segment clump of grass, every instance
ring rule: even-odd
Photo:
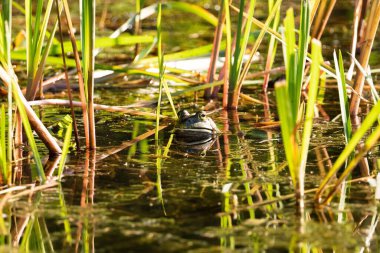
[[[316,102],[318,91],[320,73],[321,51],[321,46],[319,41],[315,40],[312,41],[312,62],[307,104],[305,114],[302,114],[301,97],[301,90],[304,79],[304,71],[308,45],[307,43],[310,30],[310,18],[309,5],[308,1],[302,1],[302,5],[299,40],[299,49],[296,51],[294,19],[293,9],[288,10],[284,21],[285,27],[284,40],[287,44],[284,44],[284,52],[286,71],[286,82],[276,83],[276,98],[278,111],[281,123],[281,130],[285,152],[293,184],[295,188],[297,197],[300,201],[300,207],[303,208],[304,183],[305,171],[311,134],[313,125],[314,109]],[[303,118],[303,126],[302,137],[299,136],[298,131]]]
[[[243,62],[243,57],[245,53],[247,46],[252,24],[252,22],[255,6],[256,0],[249,0],[247,8],[248,6],[247,17],[244,21],[245,3],[247,1],[241,0],[240,2],[238,20],[236,30],[236,36],[235,49],[233,57],[234,60],[231,63],[229,77],[229,107],[235,107],[232,102],[234,93],[235,95],[238,91],[238,85],[239,77]]]

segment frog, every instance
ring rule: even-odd
[[[220,132],[215,123],[210,117],[208,117],[206,111],[198,111],[192,114],[191,114],[186,110],[182,110],[178,112],[178,120],[175,125],[174,132],[177,141],[182,143],[186,145],[194,145],[208,142],[216,138],[216,137]]]

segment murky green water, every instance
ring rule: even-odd
[[[279,129],[260,129],[256,123],[264,121],[265,112],[262,105],[243,103],[237,114],[218,111],[211,115],[223,133],[208,147],[187,147],[174,143],[168,144],[170,138],[169,127],[161,131],[159,145],[155,144],[153,135],[132,145],[125,143],[154,128],[154,121],[110,112],[96,112],[98,150],[91,153],[71,153],[68,160],[62,185],[51,188],[9,203],[4,208],[7,224],[11,224],[11,238],[1,250],[5,252],[29,233],[37,242],[32,249],[36,252],[48,251],[67,252],[276,252],[376,252],[379,248],[378,224],[379,218],[378,205],[373,196],[374,189],[366,182],[347,183],[345,190],[335,199],[330,207],[324,210],[316,210],[313,206],[313,193],[306,194],[305,215],[297,215],[293,188],[286,164]],[[328,169],[329,162],[334,161],[344,147],[343,129],[339,120],[332,122],[320,118],[315,126],[310,151],[305,185],[307,189],[315,189]],[[165,22],[167,52],[211,43],[213,28],[201,22],[195,26],[184,17],[182,27],[176,26],[176,21],[166,17]],[[139,93],[138,100],[149,99],[149,94],[158,91],[155,83],[143,88],[127,89],[116,83],[98,83],[95,102],[113,105],[127,105],[137,100],[131,96]],[[331,60],[333,47],[349,49],[350,24],[344,20],[352,5],[352,1],[341,1],[326,33],[325,56]],[[331,119],[337,115],[339,110],[337,90],[328,88],[325,109]],[[192,95],[174,99],[180,106],[195,111],[207,103],[201,99],[194,101]],[[70,111],[61,108],[56,110],[43,109],[43,120],[51,124]],[[242,91],[258,99],[262,99],[260,87],[249,86]],[[368,158],[371,170],[380,154],[376,147]],[[272,106],[269,112],[275,120],[276,107]],[[204,1],[207,6],[215,6],[215,2]],[[268,98],[274,104],[274,97],[271,91]],[[164,105],[164,112],[170,112],[170,106]],[[121,19],[123,15],[115,15],[116,20]],[[375,66],[379,66],[379,62],[373,59]],[[260,0],[258,6],[266,7]],[[196,39],[189,40],[189,33]],[[161,156],[164,152],[168,152],[166,157]],[[377,42],[374,50],[380,48]],[[199,32],[199,38],[193,34]],[[278,67],[284,63],[277,62]],[[143,110],[154,111],[150,108]]]

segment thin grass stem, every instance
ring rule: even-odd
[[[156,119],[155,138],[157,143],[158,139],[160,118],[160,116],[159,118],[161,107],[162,92],[163,82],[164,84],[163,78],[164,68],[163,64],[162,45],[161,23],[162,19],[162,8],[161,1],[158,1],[157,10],[157,40],[158,54],[159,74],[159,91],[157,104],[156,115]]]
[[[302,135],[300,155],[300,167],[299,172],[300,190],[301,200],[304,195],[304,183],[306,167],[307,160],[311,136],[313,125],[314,111],[317,99],[319,83],[320,75],[320,63],[322,60],[321,44],[318,40],[312,39],[312,57],[311,74],[309,86],[308,97],[305,115],[305,117]],[[303,206],[300,207],[303,208]]]

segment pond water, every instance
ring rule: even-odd
[[[11,238],[1,250],[7,251],[20,241],[24,233],[32,233],[31,240],[42,240],[31,248],[36,252],[95,252],[295,252],[376,252],[380,248],[378,203],[374,198],[374,190],[367,181],[352,182],[348,181],[343,192],[336,197],[328,208],[319,211],[313,207],[313,192],[307,193],[305,214],[298,215],[293,187],[286,164],[279,127],[264,128],[259,123],[265,121],[265,115],[270,115],[271,120],[277,120],[273,89],[268,98],[272,105],[269,109],[260,104],[243,101],[237,113],[217,110],[210,115],[223,133],[208,146],[186,146],[171,141],[171,121],[162,121],[168,127],[160,131],[160,142],[155,144],[153,131],[149,137],[143,135],[154,128],[154,120],[112,112],[96,111],[97,151],[91,152],[71,153],[67,161],[62,184],[10,202],[3,208],[7,224],[12,224]],[[314,129],[307,167],[306,189],[315,189],[320,183],[323,176],[344,147],[343,128],[339,119],[332,121],[339,113],[338,95],[336,88],[327,88],[324,108],[330,119],[318,118]],[[165,12],[164,37],[166,51],[171,52],[203,45],[212,42],[213,28],[197,19],[177,13],[174,20]],[[120,78],[98,82],[96,88],[96,103],[112,105],[125,105],[153,98],[152,94],[157,94],[157,84],[153,82],[141,88],[126,88],[124,75]],[[325,58],[331,60],[333,48],[342,48],[349,52],[351,21],[347,14],[352,15],[353,1],[339,1],[323,40]],[[176,105],[194,112],[204,107],[214,109],[218,106],[209,106],[208,102],[190,92],[189,96],[174,97]],[[70,111],[64,108],[52,109],[46,106],[41,113],[44,121],[51,125]],[[120,61],[122,48],[107,50],[99,55],[99,60],[112,65],[111,58]],[[261,85],[250,85],[243,88],[242,92],[262,101]],[[379,152],[377,146],[368,156],[369,168],[374,171]],[[115,10],[115,22],[124,22],[125,12]],[[214,12],[215,1],[197,1]],[[286,1],[283,11],[289,6],[297,6],[299,1]],[[170,114],[170,106],[166,102],[163,106],[163,114]],[[124,9],[134,6],[118,4],[110,7]],[[378,59],[372,59],[374,69],[380,65]],[[262,69],[265,61],[261,57],[260,64],[254,68]],[[138,109],[154,113],[152,107]],[[258,5],[265,9],[265,1],[258,1]],[[149,32],[149,20],[142,27]],[[129,142],[139,136],[141,140],[134,143]],[[379,50],[379,43],[375,42],[374,51]],[[276,66],[284,65],[279,57]],[[358,177],[364,173],[358,171],[353,174]],[[264,18],[264,10],[258,16]]]

